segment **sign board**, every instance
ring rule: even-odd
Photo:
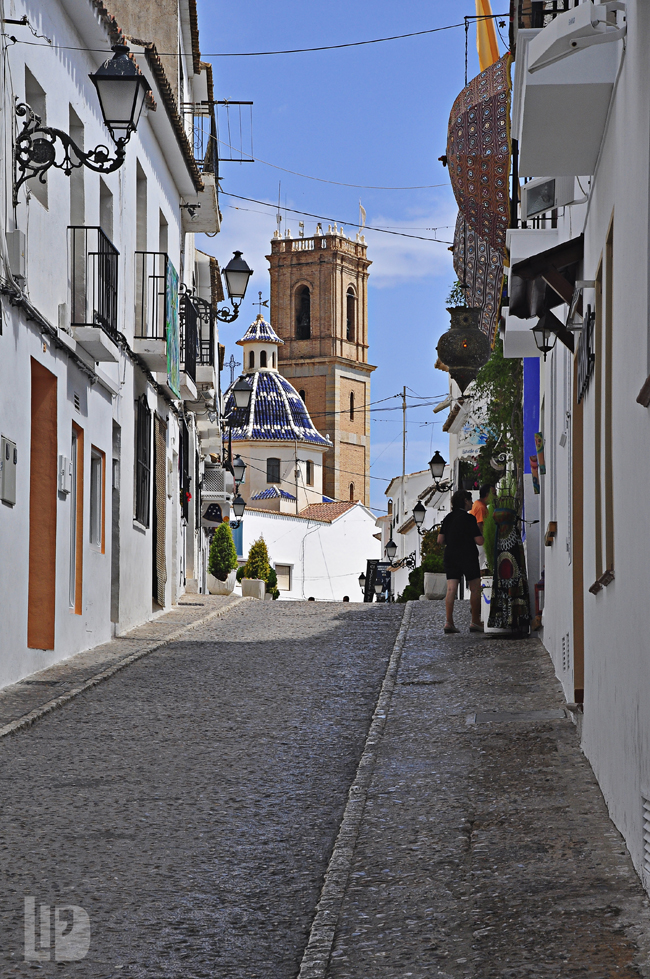
[[[579,339],[577,357],[577,402],[580,403],[588,388],[594,369],[595,360],[594,337],[594,324],[595,316],[589,305],[587,309]]]
[[[366,577],[364,592],[364,603],[372,603],[375,597],[375,583],[381,576],[384,591],[390,591],[390,564],[386,561],[380,561],[376,559],[367,560]]]
[[[166,264],[165,319],[166,323],[167,380],[169,388],[180,399],[180,348],[179,325],[179,303],[178,294],[179,276],[172,263],[168,260]]]

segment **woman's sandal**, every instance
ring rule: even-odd
[[[445,625],[444,628],[444,633],[447,634],[456,634],[460,632],[461,631],[454,626],[449,626]]]
[[[473,633],[482,633],[484,632],[484,628],[482,622],[481,624],[477,624],[471,623],[469,631]]]

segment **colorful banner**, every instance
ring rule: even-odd
[[[542,432],[537,432],[534,434],[537,456],[539,475],[545,475],[546,471],[544,451],[544,441]]]
[[[179,276],[172,263],[168,260],[166,266],[166,298],[165,311],[166,333],[167,371],[167,382],[170,390],[180,399],[180,348],[179,325],[179,309],[178,294]]]
[[[529,458],[530,462],[533,486],[535,496],[540,494],[540,487],[537,455],[531,455]]]

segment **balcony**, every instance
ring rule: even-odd
[[[135,255],[135,315],[134,350],[152,372],[167,372],[167,305],[169,284],[168,279],[171,267],[166,253],[137,251]]]
[[[95,362],[117,362],[120,353],[114,339],[117,332],[118,251],[99,227],[69,226],[68,230],[70,295],[70,325],[73,336]]]
[[[622,37],[625,31],[623,20],[600,4],[587,1],[557,14],[542,28],[523,28],[518,31],[512,110],[512,135],[519,147],[519,176],[526,177],[590,176],[594,173],[604,133],[612,92],[622,53]]]
[[[219,231],[221,217],[218,204],[217,181],[219,173],[217,149],[218,145],[216,124],[213,105],[207,99],[206,102],[190,103],[183,103],[183,111],[188,121],[186,127],[193,146],[195,162],[201,173],[204,189],[196,195],[184,198],[188,206],[182,210],[182,223],[184,232],[207,233],[213,234]]]
[[[548,25],[559,14],[577,5],[578,0],[510,0],[510,50],[516,56],[517,35],[519,30],[541,29]]]
[[[196,371],[198,355],[198,322],[199,316],[196,298],[184,292],[179,299],[179,323],[180,345],[181,394],[184,400],[194,401],[197,397],[196,378]]]

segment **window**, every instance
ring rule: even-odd
[[[347,291],[346,300],[346,339],[349,341],[355,341],[356,323],[356,296],[351,286]]]
[[[91,447],[90,497],[90,543],[99,548],[104,554],[104,518],[105,514],[104,489],[105,455],[94,447]]]
[[[25,100],[36,114],[40,117],[42,126],[47,126],[46,95],[44,90],[29,69],[25,66]],[[43,183],[37,176],[27,180],[27,186],[32,194],[44,207],[48,208],[48,176],[46,172]]]
[[[296,338],[300,340],[310,339],[311,334],[310,313],[310,291],[308,286],[303,286],[298,288],[295,295],[295,308]]]
[[[77,615],[82,613],[83,538],[84,464],[84,433],[80,427],[73,423],[72,427],[71,450],[71,482],[70,505],[70,558],[69,581],[69,606]]]
[[[276,366],[276,355],[274,351],[272,354],[272,367],[275,368]]]
[[[99,225],[106,236],[109,240],[113,240],[113,194],[107,186],[102,178],[100,178],[100,216]]]
[[[151,466],[151,413],[146,400],[146,396],[142,396],[137,402],[136,413],[136,464],[135,477],[136,481],[135,492],[135,519],[145,527],[149,527],[149,509]]]
[[[350,420],[354,420],[354,394],[355,393],[351,392],[349,398],[349,414]]]
[[[306,460],[306,481],[307,485],[312,486],[314,485],[314,479],[313,462],[310,460]]]
[[[349,487],[349,497],[350,501],[354,501],[355,499],[355,484],[350,482]]]
[[[72,610],[75,606],[76,588],[76,563],[77,549],[76,545],[77,529],[77,489],[78,467],[78,440],[77,429],[73,427],[71,441],[70,468],[70,551],[69,574],[69,605]]]
[[[254,351],[250,351],[249,354],[249,369],[254,369],[255,365],[255,358]]]
[[[291,591],[291,575],[292,567],[289,565],[276,564],[275,569],[277,577],[277,586],[280,591]]]
[[[267,458],[267,483],[280,483],[280,458]]]
[[[266,368],[267,366],[267,355],[266,351],[262,350],[260,353],[260,367],[262,368]]]
[[[302,401],[305,402],[306,400],[306,393],[304,389],[300,389],[302,390],[299,390],[299,395]]]

